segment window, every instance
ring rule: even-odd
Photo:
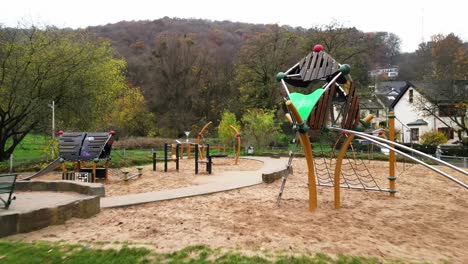
[[[409,103],[413,103],[413,90],[411,90],[413,89],[409,90]]]
[[[440,105],[439,108],[439,116],[442,117],[446,117],[457,116],[457,109],[452,105]]]
[[[419,128],[411,128],[410,132],[411,134],[411,140],[414,141],[419,141]]]
[[[444,133],[448,139],[454,139],[454,130],[452,128],[446,127],[441,127],[443,128],[438,128],[438,131]]]

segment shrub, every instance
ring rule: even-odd
[[[258,147],[265,147],[272,141],[276,138],[279,132],[279,125],[276,124],[274,120],[275,115],[273,110],[253,109],[247,111],[242,118],[242,121],[244,126],[243,130],[246,136],[249,145],[251,143]]]
[[[426,145],[440,145],[446,143],[448,140],[445,134],[441,132],[437,131],[430,131],[421,136],[420,140],[421,144]]]
[[[219,140],[224,144],[228,144],[232,142],[235,137],[235,133],[234,132],[231,128],[230,126],[232,126],[239,130],[240,128],[239,122],[237,120],[235,114],[232,113],[228,111],[224,111],[222,115],[220,123],[217,129],[218,133]]]

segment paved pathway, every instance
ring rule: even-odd
[[[153,202],[194,196],[208,194],[230,190],[256,185],[262,183],[262,175],[269,173],[278,172],[286,169],[288,160],[287,158],[248,157],[250,158],[264,162],[262,169],[255,171],[227,171],[214,177],[210,177],[209,183],[181,188],[151,192],[118,196],[106,197],[101,198],[101,208],[123,207]],[[201,176],[199,180],[202,181],[207,180]]]

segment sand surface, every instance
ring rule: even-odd
[[[395,258],[401,258],[406,261],[418,261],[441,262],[447,260],[454,263],[468,263],[468,191],[418,164],[407,169],[397,180],[397,193],[395,198],[389,197],[388,193],[342,189],[342,208],[338,210],[333,209],[333,189],[328,187],[318,187],[319,197],[319,208],[314,212],[308,212],[307,181],[307,172],[304,158],[293,161],[294,174],[289,177],[280,207],[276,206],[276,198],[281,185],[280,181],[223,193],[155,203],[119,209],[107,209],[91,219],[72,219],[64,225],[54,226],[30,233],[12,236],[8,239],[42,240],[93,241],[127,241],[138,244],[150,245],[159,251],[170,251],[197,244],[246,250],[265,250],[311,254],[322,252],[333,255],[346,254]],[[387,187],[388,162],[370,162],[365,163],[383,187]],[[468,177],[453,172],[452,175],[468,183]],[[184,178],[191,182],[191,176]]]
[[[108,182],[98,181],[104,184],[105,188],[106,196],[114,196],[130,194],[157,191],[167,189],[172,189],[201,184],[196,180],[196,176],[194,166],[194,159],[182,159],[179,164],[179,171],[177,171],[175,162],[168,163],[168,171],[164,173],[164,163],[157,163],[156,171],[153,171],[153,165],[139,166],[143,168],[141,177],[129,180],[127,185],[123,180],[124,175],[121,171],[128,171],[130,175],[138,173],[137,167],[124,168],[118,169],[109,169],[109,177]],[[231,171],[235,170],[240,171],[254,171],[260,169],[263,164],[262,162],[248,159],[240,159],[238,165],[235,165],[234,159],[228,158],[218,158],[213,160],[212,171],[211,175],[207,173],[205,164],[199,164],[199,176],[215,177],[224,171]],[[61,172],[50,172],[52,173],[32,179],[38,181],[61,180]]]

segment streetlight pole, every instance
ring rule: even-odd
[[[48,105],[52,110],[52,126],[51,133],[52,137],[51,148],[51,154],[53,158],[55,156],[54,149],[55,131],[55,101],[52,101],[52,104],[48,104]]]

